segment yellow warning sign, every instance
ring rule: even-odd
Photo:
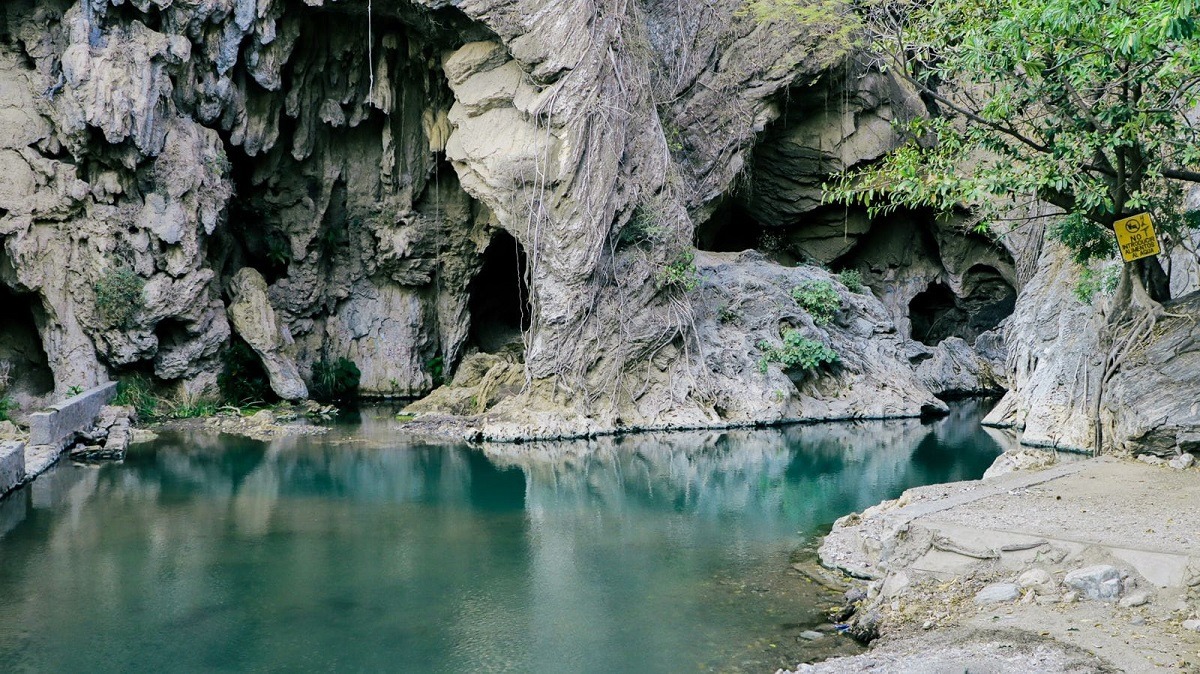
[[[1131,217],[1119,220],[1114,223],[1114,228],[1120,249],[1125,262],[1131,262],[1138,259],[1158,255],[1161,251],[1150,215],[1146,212]]]

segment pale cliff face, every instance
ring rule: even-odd
[[[137,369],[186,393],[212,391],[231,337],[256,350],[280,397],[301,396],[314,361],[346,357],[358,364],[367,395],[420,395],[454,374],[489,334],[511,337],[504,395],[477,397],[471,411],[431,398],[429,411],[489,412],[473,425],[501,437],[589,432],[622,427],[730,424],[786,419],[919,414],[942,405],[933,395],[1002,386],[1002,348],[973,346],[1004,315],[975,320],[994,298],[971,279],[987,275],[1000,296],[1017,286],[1010,253],[912,213],[905,223],[926,246],[911,246],[852,213],[835,213],[820,204],[820,184],[831,171],[877,158],[895,143],[889,121],[920,113],[920,103],[894,81],[847,61],[842,16],[818,17],[803,24],[758,18],[732,2],[697,6],[529,1],[440,3],[326,2],[107,3],[7,3],[0,57],[0,151],[7,159],[0,181],[0,276],[25,324],[34,324],[58,393]],[[758,369],[763,347],[792,327],[840,352],[842,364],[817,376]],[[971,331],[944,330],[927,346],[910,340],[910,306],[935,282],[946,288],[955,321],[976,325]],[[805,279],[836,285],[843,309],[829,325],[816,325],[788,294]],[[141,285],[118,322],[97,307],[97,294],[115,271],[135,273]],[[879,296],[852,293],[816,267],[791,268],[796,259],[859,269]],[[694,253],[694,241],[710,251],[767,250],[768,256]],[[481,384],[466,376],[461,392]]]

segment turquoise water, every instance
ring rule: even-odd
[[[1001,449],[977,424],[983,410],[969,402],[938,422],[901,421],[799,426],[771,430],[662,434],[480,449],[429,445],[399,437],[385,413],[371,411],[323,436],[285,439],[269,443],[198,433],[165,434],[118,465],[78,466],[66,461],[0,505],[0,660],[7,671],[79,672],[184,671],[621,672],[774,671],[775,667],[857,648],[842,636],[807,642],[797,635],[821,623],[832,597],[788,568],[798,549],[810,548],[834,519],[921,484],[978,478]]]

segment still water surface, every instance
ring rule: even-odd
[[[979,477],[1001,449],[978,424],[983,408],[965,402],[947,419],[812,425],[769,430],[664,434],[480,449],[428,445],[398,437],[386,414],[365,411],[360,422],[341,425],[328,435],[263,443],[225,436],[171,433],[136,449],[122,465],[78,466],[66,461],[0,505],[0,659],[7,671],[77,672],[188,671],[623,672],[774,671],[775,667],[856,648],[841,636],[808,643],[797,634],[819,624],[832,597],[788,568],[797,550],[812,546],[833,520],[919,485]]]

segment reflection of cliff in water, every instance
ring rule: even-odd
[[[746,640],[775,624],[816,622],[828,598],[796,592],[784,573],[789,552],[831,520],[917,484],[979,476],[999,449],[978,426],[979,409],[962,413],[927,425],[915,420],[803,426],[766,430],[645,435],[537,445],[490,446],[482,451],[397,440],[392,425],[364,415],[362,423],[321,436],[261,442],[202,434],[165,434],[153,445],[136,447],[125,463],[83,468],[63,463],[0,505],[0,527],[7,528],[0,554],[0,609],[30,634],[88,634],[88,648],[68,648],[0,631],[0,652],[14,653],[33,670],[75,671],[101,660],[113,670],[169,668],[177,662],[203,663],[210,669],[313,669],[322,664],[369,671],[393,669],[399,657],[415,669],[553,671],[677,671],[684,660],[703,669],[728,669],[729,662],[747,662]],[[154,649],[127,648],[122,617],[138,614],[142,631],[161,635]],[[767,650],[746,669],[770,670],[778,653]]]
[[[909,485],[977,478],[1001,450],[995,437],[979,426],[981,402],[955,404],[951,415],[929,423],[913,419],[791,426],[771,429],[629,435],[563,442],[486,446],[483,453],[466,448],[414,443],[395,448],[390,427],[365,420],[352,436],[286,438],[269,443],[209,434],[166,434],[148,451],[132,453],[124,466],[105,467],[76,486],[64,486],[65,474],[36,491],[85,498],[79,491],[182,497],[189,494],[228,500],[235,512],[260,521],[278,498],[330,497],[370,503],[458,503],[493,512],[532,510],[676,511],[709,518],[735,514],[751,527],[773,532],[780,520],[809,527],[828,523],[842,514],[867,507]],[[23,499],[18,495],[5,510],[16,512]]]
[[[753,511],[766,520],[781,518],[794,522],[798,516],[808,525],[828,523],[837,516],[875,504],[883,493],[894,497],[903,486],[977,478],[1001,450],[996,440],[979,425],[984,403],[972,401],[956,405],[949,416],[928,423],[916,419],[788,426],[774,429],[694,432],[610,437],[567,443],[535,443],[527,445],[489,445],[485,452],[497,465],[519,467],[528,475],[530,508],[668,508],[708,516]]]

